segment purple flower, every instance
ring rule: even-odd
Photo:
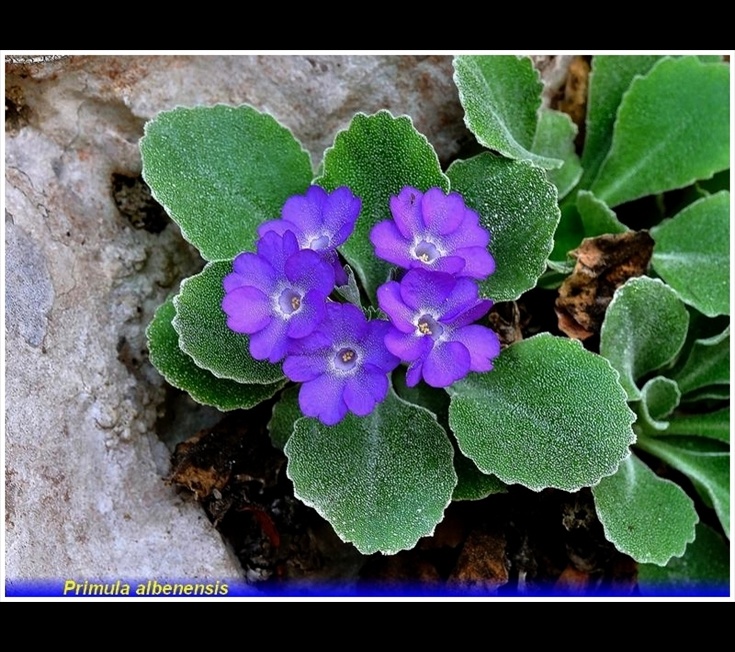
[[[385,337],[385,345],[389,351],[409,363],[406,380],[408,386],[415,386],[421,378],[434,387],[445,387],[466,376],[470,371],[483,372],[492,369],[492,361],[500,352],[499,340],[491,329],[472,323],[486,314],[493,304],[491,300],[479,299],[476,283],[467,277],[456,278],[450,274],[416,269],[408,271],[400,283],[393,281],[379,287],[377,293],[380,308],[390,317],[391,325]]]
[[[389,328],[388,322],[383,320],[368,321],[360,309],[350,304],[328,303],[325,319],[310,336],[291,342],[283,367],[284,374],[293,381],[303,383],[299,395],[300,408],[305,415],[318,418],[327,425],[332,425],[342,420],[348,411],[362,417],[372,412],[376,404],[386,397],[389,384],[387,375],[399,364],[399,360],[385,348],[384,339]]]
[[[391,198],[389,206],[394,220],[381,222],[373,227],[370,236],[378,257],[404,268],[420,268],[479,279],[483,279],[492,274],[495,268],[494,260],[487,249],[490,238],[488,231],[480,226],[478,214],[466,206],[462,197],[454,191],[447,195],[439,188],[431,188],[425,193],[408,186],[402,189],[399,195]]]
[[[288,229],[295,234],[301,248],[317,251],[334,268],[337,285],[346,285],[347,277],[337,255],[336,248],[345,242],[352,232],[361,208],[361,199],[357,197],[346,187],[339,187],[329,194],[318,186],[311,186],[304,195],[291,196],[286,202],[282,210],[281,219],[268,221],[260,225],[257,233],[261,236],[271,231],[281,234]]]
[[[313,331],[326,314],[326,298],[334,288],[334,271],[315,251],[300,249],[295,235],[287,230],[283,235],[269,231],[258,241],[257,253],[242,253],[233,262],[233,272],[223,279],[225,295],[221,306],[227,315],[227,326],[236,332],[250,335],[250,353],[256,359],[277,362],[285,356],[288,344],[291,340],[305,337]]]

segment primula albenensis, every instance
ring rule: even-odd
[[[385,348],[384,339],[389,327],[388,322],[383,320],[367,320],[361,310],[354,305],[329,302],[327,307],[325,319],[310,336],[290,343],[288,354],[283,365],[284,374],[293,381],[303,383],[299,393],[299,405],[305,415],[318,418],[327,425],[332,425],[342,420],[349,410],[360,417],[370,414],[377,403],[385,399],[389,385],[388,374],[399,364],[399,360]]]
[[[281,215],[281,219],[264,222],[258,229],[258,233],[261,237],[269,232],[283,233],[288,230],[294,233],[301,248],[317,251],[334,268],[336,285],[346,285],[347,277],[339,259],[336,248],[345,242],[352,232],[361,208],[361,199],[355,196],[348,187],[339,187],[329,194],[318,186],[311,186],[304,195],[291,196],[285,203]]]
[[[446,387],[467,375],[470,371],[481,372],[492,370],[492,361],[500,352],[499,340],[491,329],[473,323],[485,315],[492,306],[492,301],[479,298],[476,284],[470,278],[456,278],[449,274],[416,269],[408,271],[400,283],[393,281],[378,287],[378,298],[381,309],[390,317],[391,326],[385,337],[385,347],[403,361],[409,363],[406,376],[407,386],[415,386],[422,377],[432,387]]]
[[[236,332],[250,335],[250,351],[253,358],[274,363],[280,361],[286,354],[288,343],[293,338],[301,338],[310,334],[322,320],[325,314],[325,302],[335,285],[334,268],[317,253],[309,249],[301,250],[294,234],[288,231],[281,235],[270,231],[258,240],[257,253],[242,253],[233,262],[233,272],[223,279],[225,292],[222,307],[227,316],[228,327]]]
[[[495,263],[487,248],[491,236],[480,224],[478,214],[466,206],[462,197],[454,191],[447,195],[439,188],[431,188],[424,193],[407,185],[398,195],[391,198],[390,207],[393,220],[383,221],[374,226],[369,236],[378,257],[406,269],[420,268],[479,279],[485,278],[494,272]]]

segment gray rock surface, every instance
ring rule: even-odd
[[[141,167],[138,145],[145,122],[157,112],[180,105],[248,103],[269,112],[291,129],[311,154],[315,167],[338,130],[346,127],[356,111],[409,114],[446,164],[467,138],[448,56],[260,56],[75,56],[43,62],[6,63],[5,257],[6,313],[5,457],[6,461],[6,579],[227,578],[243,577],[241,568],[197,505],[181,498],[166,483],[170,451],[165,443],[185,438],[218,416],[180,397],[165,404],[166,385],[146,359],[144,330],[160,302],[203,263],[171,223],[150,224],[144,188],[137,182]],[[176,405],[176,414],[164,414],[164,405]],[[546,62],[555,75],[559,68]]]
[[[290,128],[311,153],[314,164],[356,111],[370,113],[380,109],[409,114],[446,162],[466,136],[448,57],[400,56],[76,56],[43,63],[6,63],[5,245],[6,249],[6,579],[11,580],[46,578],[239,578],[243,572],[197,505],[186,501],[165,484],[169,451],[156,432],[166,393],[163,381],[146,360],[144,330],[156,307],[183,277],[196,272],[202,263],[171,223],[156,234],[140,227],[146,223],[134,210],[142,191],[134,182],[141,170],[138,143],[145,122],[159,111],[181,105],[246,102],[268,111]],[[114,179],[127,178],[132,184],[128,197],[115,193]],[[197,420],[212,414],[183,404]],[[173,437],[188,437],[194,431],[186,428]]]

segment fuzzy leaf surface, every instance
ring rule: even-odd
[[[675,381],[663,376],[656,376],[648,381],[641,390],[641,399],[639,417],[652,432],[659,431],[664,431],[668,428],[669,422],[664,420],[678,406],[681,396],[678,386]]]
[[[581,187],[588,188],[597,175],[601,165],[609,151],[617,112],[623,96],[635,76],[646,74],[661,57],[649,55],[614,56],[598,55],[593,58],[590,77],[586,121],[585,143],[582,158],[582,166],[584,170]]]
[[[629,229],[619,221],[615,213],[604,202],[600,200],[588,191],[580,191],[577,195],[577,202],[576,206],[583,224],[585,237],[593,237],[605,234],[623,233]]]
[[[661,60],[643,77],[634,78],[619,107],[610,150],[590,190],[611,207],[645,196],[687,186],[699,179],[706,179],[729,166],[730,89],[728,64],[722,63],[703,63],[694,56]]]
[[[368,236],[374,225],[382,221],[392,219],[389,206],[391,196],[397,195],[404,186],[412,186],[422,191],[437,186],[448,192],[450,182],[442,172],[436,153],[425,137],[415,129],[408,116],[394,117],[387,111],[381,111],[373,115],[356,114],[348,128],[337,135],[333,146],[324,153],[323,174],[314,182],[331,192],[339,186],[346,186],[362,199],[362,208],[353,234],[342,246],[340,250],[362,282],[373,302],[377,287],[387,280],[390,264],[377,258]]]
[[[549,169],[558,168],[564,164],[562,160],[539,155],[531,151],[538,122],[543,86],[530,58],[511,55],[463,55],[454,58],[454,78],[465,113],[465,124],[481,144],[509,158],[527,160],[537,166]]]
[[[541,109],[532,149],[536,153],[552,158],[557,158],[563,161],[562,167],[547,171],[548,178],[557,188],[559,199],[567,195],[578,182],[582,174],[582,169],[579,158],[575,150],[574,140],[577,134],[577,127],[569,116],[565,113],[549,109]]]
[[[669,435],[700,436],[719,440],[726,443],[730,443],[730,408],[725,408],[701,414],[677,415],[671,418],[668,428],[664,434]]]
[[[689,316],[683,303],[672,289],[659,280],[646,277],[636,277],[630,279],[616,291],[608,307],[600,334],[600,352],[620,374],[620,381],[630,400],[638,400],[642,397],[635,381],[645,374],[661,367],[675,358],[684,344],[689,321]]]
[[[172,325],[175,313],[173,302],[170,298],[158,308],[146,332],[151,362],[170,384],[189,393],[193,399],[200,403],[215,407],[222,411],[238,409],[248,409],[273,396],[284,383],[280,382],[269,384],[244,384],[226,379],[218,378],[211,373],[197,366],[192,359],[179,348],[179,337]]]
[[[497,269],[487,280],[480,282],[481,294],[496,301],[507,301],[516,299],[524,292],[534,287],[546,266],[546,261],[553,247],[553,236],[560,217],[555,187],[547,181],[543,171],[523,161],[511,161],[486,152],[467,160],[454,162],[447,172],[454,190],[462,194],[467,204],[479,214],[481,223],[491,234],[489,249],[495,259]]]
[[[720,443],[706,438],[698,437],[647,437],[640,441],[641,447],[648,452],[658,457],[691,479],[695,487],[707,502],[712,504],[726,534],[730,537],[730,451],[724,449]]]
[[[673,558],[664,567],[653,564],[638,564],[638,587],[643,596],[681,595],[702,597],[708,595],[729,595],[730,557],[728,542],[711,528],[703,523],[698,523],[696,527],[696,537],[693,543],[689,544],[683,556]]]
[[[730,330],[729,325],[722,333],[709,338],[696,340],[683,367],[677,370],[672,376],[677,383],[683,395],[711,385],[730,385],[730,345],[729,336]]]
[[[249,337],[229,330],[226,321],[226,316],[221,307],[224,291],[222,280],[232,269],[232,261],[218,261],[207,264],[201,273],[183,280],[179,294],[173,300],[176,311],[172,324],[179,336],[179,344],[182,350],[191,357],[198,366],[213,373],[216,377],[229,379],[248,384],[269,384],[279,382],[284,378],[280,366],[253,359],[249,351]]]
[[[454,490],[452,498],[453,501],[471,501],[480,500],[490,495],[501,493],[507,493],[507,486],[495,476],[482,473],[477,467],[474,462],[459,451],[455,451],[454,465],[458,478],[458,483]]]
[[[181,228],[183,236],[197,248],[206,260],[225,260],[234,258],[240,252],[253,249],[259,223],[280,216],[281,208],[288,197],[305,192],[313,176],[309,155],[289,131],[272,117],[249,106],[235,107],[219,105],[213,107],[179,108],[160,113],[145,126],[145,134],[140,144],[143,162],[143,176],[154,196]]]
[[[665,220],[651,230],[651,235],[656,243],[651,261],[654,269],[667,283],[677,291],[684,301],[709,317],[730,314],[730,254],[729,250],[730,234],[730,192],[722,191],[690,204],[673,218]]]
[[[516,343],[504,350],[496,360],[494,370],[484,374],[473,374],[449,387],[451,399],[449,414],[450,425],[464,454],[473,460],[482,472],[495,475],[506,484],[520,483],[536,491],[549,487],[570,491],[595,484],[603,477],[614,473],[635,439],[631,426],[635,416],[627,406],[625,394],[617,379],[617,374],[605,359],[584,349],[579,342],[543,334]]]
[[[450,501],[457,479],[453,466],[453,450],[447,435],[429,411],[401,400],[391,389],[385,401],[366,417],[357,417],[351,414],[335,426],[329,427],[312,418],[299,419],[285,449],[288,460],[287,474],[293,480],[295,495],[329,521],[341,539],[353,543],[363,555],[379,551],[388,555],[413,547],[421,537],[431,535]]]
[[[293,386],[285,389],[277,403],[274,404],[272,415],[268,425],[268,429],[271,440],[274,446],[282,451],[293,432],[295,421],[304,416],[299,406],[298,400],[299,386]]]
[[[603,478],[600,483],[592,488],[597,514],[603,526],[606,538],[613,543],[618,550],[633,557],[637,562],[664,565],[673,557],[681,556],[695,537],[695,526],[699,520],[693,502],[679,486],[668,480],[659,477],[635,456],[632,455],[622,462],[617,472],[611,476]]]

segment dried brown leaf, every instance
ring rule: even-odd
[[[573,272],[560,287],[555,306],[560,330],[572,338],[584,340],[599,332],[607,307],[616,289],[630,278],[643,275],[648,268],[654,243],[647,231],[630,231],[620,234],[608,234],[583,240],[582,245],[569,254],[577,261]]]

